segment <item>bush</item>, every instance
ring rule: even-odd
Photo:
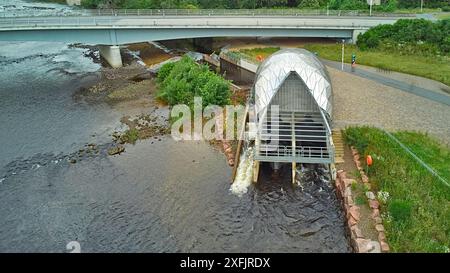
[[[375,6],[375,9],[380,11],[387,12],[392,12],[396,10],[398,5],[398,1],[396,0],[386,0],[386,2],[379,6]]]
[[[450,36],[450,20],[442,20],[435,23],[424,19],[402,19],[391,25],[380,25],[370,29],[366,32],[358,36],[357,45],[363,50],[371,48],[377,48],[382,45],[391,44],[391,50],[400,54],[447,55],[450,51],[450,41],[448,37]]]
[[[429,8],[435,8],[442,7],[446,5],[448,5],[448,0],[426,0],[428,1],[424,1],[424,7]],[[399,7],[404,8],[416,8],[420,7],[420,3],[419,1],[405,0],[398,0],[399,3]]]
[[[209,70],[208,66],[198,64],[188,56],[184,56],[181,60],[175,63],[169,63],[162,66],[158,74],[158,81],[160,86],[160,90],[158,94],[159,98],[165,101],[170,105],[181,104],[185,104],[193,107],[194,97],[202,97],[203,102],[203,106],[212,105],[218,105],[222,106],[230,103],[230,96],[229,81],[227,81],[220,76]]]
[[[160,69],[157,76],[157,81],[160,83],[164,82],[164,81],[168,76],[172,70],[175,65],[175,63],[174,62],[170,62],[165,64],[160,68]]]
[[[331,0],[329,4],[329,8],[331,9],[338,10],[363,10],[367,9],[368,6],[366,0]]]
[[[363,135],[363,131],[362,131],[355,127],[349,127],[351,128],[347,128],[344,132],[344,138],[346,142],[350,145],[355,147],[360,153],[364,154],[368,146],[368,142],[367,138]]]
[[[300,2],[298,6],[300,8],[309,8],[313,9],[320,8],[320,4],[319,0],[300,0]]]

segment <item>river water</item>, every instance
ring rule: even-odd
[[[175,142],[168,136],[155,140],[140,141],[135,145],[127,145],[125,153],[119,156],[107,156],[105,152],[85,157],[73,165],[66,160],[88,143],[96,143],[101,147],[110,145],[112,132],[121,126],[119,119],[124,114],[111,105],[100,102],[89,102],[75,95],[78,89],[98,81],[100,66],[85,55],[85,50],[58,43],[12,43],[0,43],[0,140],[1,144],[0,163],[0,252],[66,252],[66,245],[71,241],[79,241],[82,252],[278,252],[349,252],[350,248],[344,226],[344,218],[334,192],[323,170],[308,170],[301,188],[292,186],[289,168],[283,171],[278,179],[273,179],[268,168],[263,167],[260,180],[256,186],[250,186],[247,193],[237,196],[230,191],[231,170],[223,154],[205,142]]]

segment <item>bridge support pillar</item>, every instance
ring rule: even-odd
[[[120,52],[120,47],[118,46],[112,46],[102,45],[100,46],[99,47],[100,51],[100,55],[112,66],[110,67],[117,68],[122,67],[122,60]]]
[[[355,44],[356,44],[358,35],[363,33],[367,31],[366,30],[360,29],[355,29],[353,30],[352,39],[352,43]]]

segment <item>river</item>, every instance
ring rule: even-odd
[[[303,187],[292,187],[288,168],[282,172],[279,179],[272,179],[268,168],[262,168],[262,175],[257,185],[250,187],[247,193],[237,196],[230,191],[231,170],[223,154],[206,142],[176,142],[169,136],[139,141],[134,145],[126,145],[126,152],[118,156],[108,156],[105,150],[111,143],[111,134],[123,126],[119,120],[124,114],[123,109],[101,101],[92,102],[76,95],[81,87],[89,86],[99,80],[101,66],[85,54],[87,50],[58,43],[9,43],[0,43],[0,140],[1,144],[0,163],[0,252],[67,252],[66,245],[71,241],[80,242],[81,252],[350,252],[350,248],[344,225],[344,218],[333,188],[322,169],[311,170],[306,173]],[[67,160],[89,143],[97,143],[100,153],[81,156],[75,165]]]

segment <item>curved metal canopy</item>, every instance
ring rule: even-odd
[[[253,88],[255,103],[255,108],[256,112],[260,117],[264,116],[270,103],[284,81],[294,71],[303,81],[313,96],[318,105],[330,119],[332,115],[332,91],[331,82],[325,67],[314,54],[305,49],[292,49],[285,49],[278,51],[265,60],[259,67],[256,73],[255,82]]]

